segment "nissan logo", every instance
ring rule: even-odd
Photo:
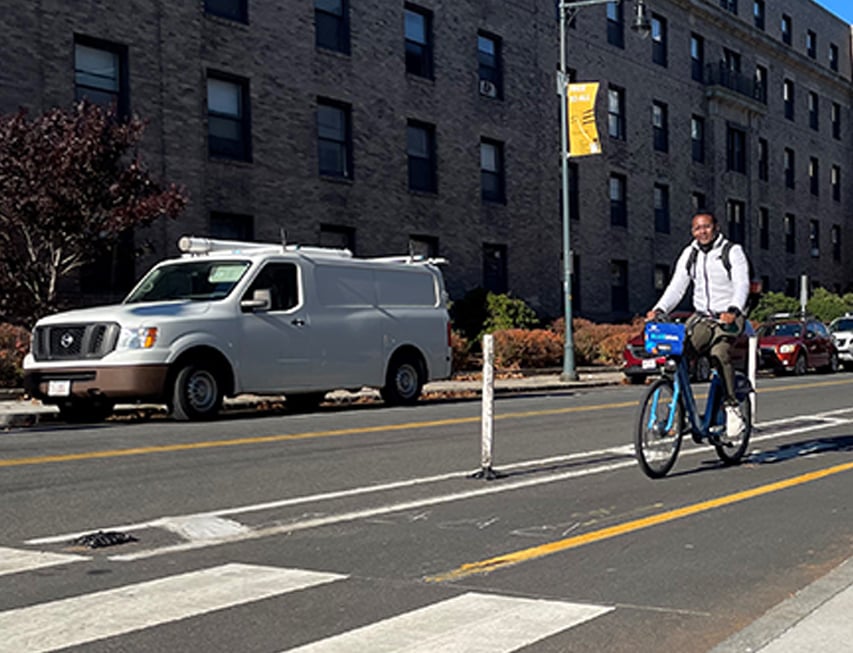
[[[68,349],[74,342],[74,336],[69,332],[64,332],[60,338],[60,344],[64,349]]]

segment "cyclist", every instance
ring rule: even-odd
[[[656,315],[669,313],[678,305],[692,282],[694,313],[686,323],[686,335],[692,350],[698,353],[708,351],[712,362],[721,374],[725,396],[726,432],[728,437],[735,438],[743,432],[745,425],[735,396],[734,373],[730,353],[732,343],[743,330],[745,323],[744,313],[750,288],[747,257],[739,244],[729,244],[729,269],[723,262],[722,251],[728,241],[720,232],[720,227],[714,215],[708,212],[699,212],[692,217],[691,228],[693,239],[684,249],[678,259],[671,279],[659,300],[646,316],[648,320],[656,319]]]

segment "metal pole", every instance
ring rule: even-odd
[[[563,271],[563,290],[565,327],[563,368],[560,380],[572,381],[578,378],[575,366],[572,327],[572,259],[570,233],[569,166],[568,167],[569,152],[567,116],[567,90],[566,51],[566,29],[568,6],[565,0],[561,0],[559,8],[560,28],[560,55],[558,81],[560,96],[560,122],[561,144],[562,184]]]

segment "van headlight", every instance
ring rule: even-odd
[[[779,352],[783,354],[787,354],[792,353],[795,351],[796,346],[792,344],[784,344],[779,347]]]
[[[157,327],[148,327],[144,326],[135,328],[123,327],[121,330],[116,347],[117,350],[126,349],[151,349],[156,343],[159,331]]]

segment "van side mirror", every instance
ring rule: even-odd
[[[271,293],[269,289],[256,289],[254,291],[252,299],[243,299],[240,304],[241,308],[244,312],[259,312],[268,311],[271,307]]]

